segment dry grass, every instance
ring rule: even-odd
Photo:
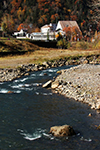
[[[28,40],[24,41],[13,39],[6,39],[4,38],[0,40],[0,52],[9,52],[13,53],[14,52],[18,52],[18,54],[24,51],[28,53],[21,55],[16,55],[10,56],[0,57],[0,68],[16,68],[22,64],[26,64],[33,63],[37,64],[40,63],[40,64],[45,61],[52,60],[50,61],[56,60],[62,58],[62,59],[67,58],[71,59],[73,57],[86,56],[91,55],[100,54],[100,50],[95,50],[91,49],[83,50],[76,47],[77,45],[77,43],[73,43],[71,48],[69,49],[56,49],[46,48],[42,48],[38,46],[33,44],[33,43],[26,41]]]
[[[16,68],[22,64],[26,64],[33,63],[37,64],[40,63],[40,64],[45,61],[58,59],[63,58],[69,58],[71,59],[73,57],[83,56],[94,55],[100,54],[100,50],[80,50],[82,51],[76,50],[70,50],[54,49],[49,49],[43,48],[45,49],[37,50],[36,50],[33,52],[22,55],[11,56],[1,57],[0,58],[0,68]]]

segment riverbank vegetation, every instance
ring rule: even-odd
[[[13,39],[1,39],[0,42],[0,68],[15,68],[21,65],[22,64],[27,64],[31,63],[40,64],[44,62],[45,61],[51,61],[61,59],[69,59],[78,58],[81,56],[86,56],[100,55],[100,50],[99,45],[100,47],[100,42],[98,41],[97,43],[97,41],[93,43],[85,42],[84,41],[71,43],[71,47],[68,49],[61,49],[53,48],[39,47],[39,46],[34,44],[30,41],[24,40],[25,41]],[[84,46],[85,44],[89,46]],[[83,42],[83,46],[82,44]]]

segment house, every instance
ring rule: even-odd
[[[54,32],[48,32],[50,33],[46,32],[42,33],[43,32],[34,32],[30,34],[30,39],[35,40],[41,40],[45,41],[50,40],[54,40],[55,39],[55,35]]]
[[[50,23],[49,25],[45,25],[41,27],[41,32],[34,32],[30,34],[30,39],[35,40],[44,40],[42,41],[54,40],[55,38],[55,34],[56,24],[52,24]]]
[[[15,36],[17,38],[26,38],[26,34],[27,34],[26,30],[22,29],[18,32],[14,32],[13,36]]]
[[[62,30],[66,27],[70,27],[68,26],[72,27],[75,26],[81,31],[76,21],[59,21],[56,28],[56,31],[60,30],[64,31]]]
[[[49,25],[45,25],[41,27],[41,33],[54,32],[56,28],[56,24],[54,24],[50,23]]]
[[[68,33],[71,33],[70,34],[70,38],[68,39],[72,39],[72,38],[76,40],[79,39],[82,34],[82,33],[76,21],[59,21],[56,28],[56,32],[59,32],[63,35],[61,36],[66,36],[64,35],[69,36]],[[69,29],[69,32],[68,31]]]

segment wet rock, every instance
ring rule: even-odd
[[[54,81],[53,83],[52,81],[51,88],[53,89],[57,88],[59,86],[59,82],[58,81]]]
[[[91,117],[92,115],[93,114],[89,113],[88,117]]]
[[[29,73],[25,73],[24,76],[29,76],[30,74]]]
[[[51,87],[52,80],[50,80],[41,86],[44,88],[48,88]]]
[[[57,137],[59,137],[70,136],[75,135],[75,131],[73,129],[70,125],[64,125],[62,126],[55,126],[50,128],[50,133]]]
[[[63,72],[61,71],[57,71],[57,74],[61,74]]]
[[[7,93],[9,94],[10,93],[15,93],[12,91],[8,91]]]
[[[96,109],[99,110],[100,110],[100,98],[96,104]]]
[[[100,125],[96,127],[98,128],[96,129],[100,130]]]
[[[47,76],[49,74],[45,73],[44,72],[44,76]]]

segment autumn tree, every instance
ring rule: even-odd
[[[62,30],[65,32],[67,40],[71,40],[75,38],[76,40],[76,37],[81,38],[82,36],[82,34],[80,30],[77,26],[71,26],[73,27],[69,26],[67,27],[66,27]]]
[[[100,25],[100,0],[90,0],[92,1],[88,3],[89,8],[90,12],[89,20],[90,19],[92,19],[90,20],[98,25],[99,23]]]
[[[2,24],[1,22],[3,30],[9,33],[13,33],[15,25],[14,21],[12,16],[8,14],[7,14],[3,16],[2,19]]]

